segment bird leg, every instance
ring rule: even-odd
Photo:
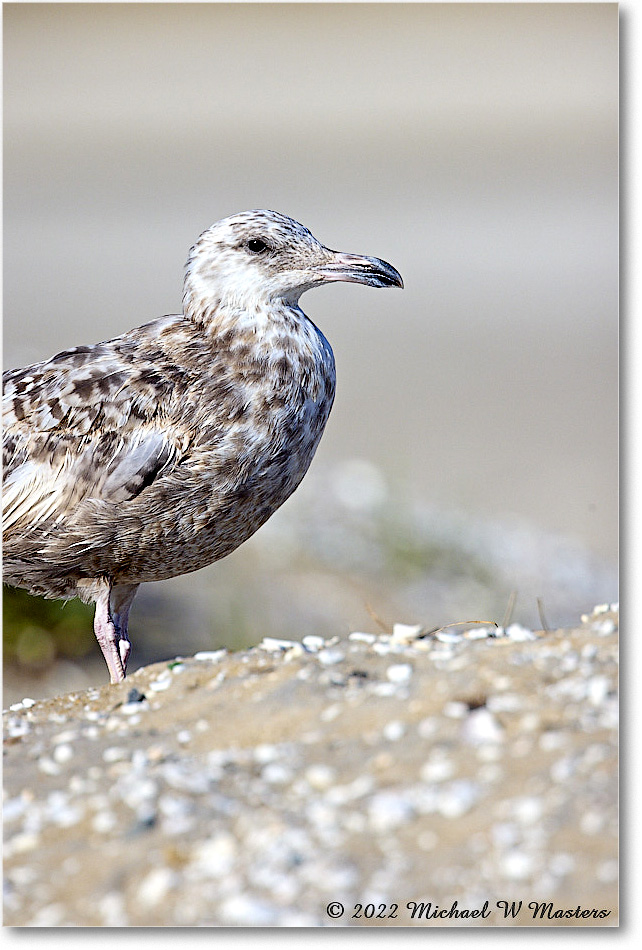
[[[101,649],[109,670],[111,684],[118,683],[124,679],[125,672],[118,645],[119,636],[114,623],[109,613],[109,601],[111,584],[102,590],[96,600],[96,607],[94,619],[94,632]]]
[[[131,585],[120,584],[112,587],[110,595],[110,613],[119,637],[118,646],[123,668],[123,675],[126,674],[127,661],[131,650],[131,644],[128,638],[128,619],[131,606],[139,585],[135,584]]]
[[[96,600],[96,608],[94,620],[94,632],[108,667],[112,684],[120,682],[125,678],[127,662],[131,647],[127,634],[129,609],[139,585],[112,585],[111,581],[102,585]]]

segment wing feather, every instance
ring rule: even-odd
[[[148,332],[144,347],[132,346],[127,336],[91,347],[79,347],[60,353],[50,360],[4,374],[3,419],[3,531],[33,526],[64,517],[64,511],[90,497],[122,504],[135,496],[179,459],[187,442],[186,432],[171,419],[179,369],[149,356],[154,336]],[[140,330],[153,329],[153,323]]]

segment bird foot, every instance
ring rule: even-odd
[[[131,651],[131,644],[128,637],[128,614],[138,585],[116,585],[106,582],[96,598],[96,610],[94,620],[94,632],[108,667],[112,684],[118,683],[125,679],[128,659]]]

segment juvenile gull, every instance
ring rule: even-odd
[[[257,530],[297,487],[309,466],[330,413],[335,391],[335,361],[328,341],[297,305],[302,292],[332,281],[352,281],[376,287],[403,286],[401,275],[389,264],[376,258],[336,252],[320,244],[306,228],[283,214],[264,210],[235,214],[208,228],[191,248],[186,268],[182,313],[162,317],[106,342],[63,351],[49,360],[4,373],[4,447],[3,502],[4,581],[51,599],[77,597],[96,604],[94,630],[114,684],[124,679],[130,648],[127,631],[129,611],[139,583],[169,578],[202,568],[230,553]]]

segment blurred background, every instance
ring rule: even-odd
[[[303,298],[303,307],[333,344],[339,373],[336,403],[313,466],[299,490],[260,532],[230,558],[199,573],[141,588],[131,617],[132,665],[218,646],[245,647],[268,635],[297,639],[309,632],[327,636],[404,621],[432,627],[451,621],[506,618],[541,627],[538,597],[550,626],[572,623],[585,609],[617,597],[618,4],[53,4],[4,5],[4,368],[28,364],[70,346],[103,340],[180,307],[183,265],[190,245],[215,220],[240,210],[268,207],[297,218],[330,247],[384,257],[404,274],[403,293],[337,284]],[[105,682],[106,670],[91,632],[91,609],[32,599],[5,588],[5,703]]]

